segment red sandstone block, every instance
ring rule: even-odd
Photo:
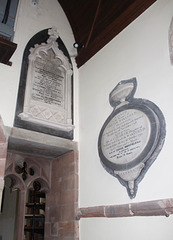
[[[75,226],[74,221],[70,222],[59,222],[59,227],[58,236],[61,237],[72,237],[70,238],[74,239]]]
[[[59,230],[59,226],[58,222],[53,222],[55,223],[51,223],[51,236],[57,236],[58,238]]]
[[[74,157],[74,159],[78,160],[79,159],[79,155],[78,151],[73,151]]]
[[[74,174],[70,175],[62,177],[62,190],[69,190],[78,189],[78,176],[77,174]]]
[[[75,159],[75,173],[79,174],[78,173],[79,167],[78,163],[78,159]]]
[[[75,240],[79,239],[79,221],[76,221],[74,222],[75,226],[75,230],[74,234]]]
[[[46,215],[45,213],[45,222],[49,222],[49,218],[50,214],[49,216],[49,210],[50,208],[47,202],[47,198],[46,197],[46,202],[45,211]]]
[[[44,240],[63,240],[65,239],[61,239],[57,237],[51,237],[53,236],[45,237],[44,235]]]
[[[44,238],[47,239],[45,238],[50,237],[51,231],[51,227],[50,223],[46,222],[45,223],[44,228],[45,226],[44,233]]]
[[[69,174],[71,171],[72,173],[75,172],[77,173],[78,171],[78,159],[75,158],[75,155],[77,155],[72,152],[69,153],[62,156],[58,159],[59,163],[59,167],[60,169],[66,171],[63,173]]]
[[[48,198],[46,196],[46,206],[53,207],[57,206],[61,204],[60,193],[55,193],[51,192],[48,194],[46,195],[49,195]]]
[[[61,237],[55,240],[79,240],[74,237]]]
[[[76,219],[77,208],[78,204],[66,204],[68,205],[64,205],[60,207],[60,220],[63,221],[72,221]]]
[[[6,142],[6,138],[4,134],[4,132],[0,127],[0,142],[2,143]]]
[[[79,240],[74,238],[75,237],[51,237],[48,239],[43,239],[46,240]]]
[[[5,164],[7,162],[3,159],[4,160],[0,159],[0,177],[4,177],[5,168]]]
[[[70,190],[66,191],[61,191],[60,198],[60,204],[64,204],[78,202],[78,191],[76,190]]]
[[[74,157],[74,153],[72,152],[69,153],[64,155],[60,157],[54,161],[53,160],[52,167],[52,173],[55,179],[56,178],[67,176],[76,173],[78,173],[78,159],[75,159]]]
[[[50,215],[49,220],[51,223],[60,221],[61,217],[60,206],[54,206],[56,205],[52,206],[51,206],[49,210],[49,217]]]
[[[5,134],[4,127],[1,116],[0,117],[0,142],[2,143],[6,142],[6,138]]]
[[[94,206],[96,207],[81,208],[79,209],[78,213],[78,217],[84,217],[82,216],[89,217],[105,217],[105,207],[103,206]]]
[[[55,194],[59,193],[62,187],[62,178],[60,177],[54,178],[53,174],[52,176],[51,187],[51,192],[53,193],[57,193]]]
[[[52,236],[48,239],[51,240],[67,240],[65,238],[61,237],[52,237]],[[68,240],[69,240],[69,239],[68,238]],[[70,238],[70,240],[71,240],[71,239]]]
[[[74,155],[75,167],[75,173],[78,173],[79,168],[78,170],[79,164],[78,152],[76,151],[74,151]]]
[[[52,168],[52,179],[56,179],[61,177],[69,175],[74,174],[75,170],[75,167],[74,162],[68,162],[66,165],[62,164],[61,165],[60,161],[58,167],[55,168],[53,163]]]
[[[64,168],[68,165],[72,163],[73,163],[74,159],[73,161],[73,156],[69,156],[69,154],[67,154],[60,156],[58,159],[58,165],[60,168]]]
[[[75,173],[75,165],[74,161],[72,162],[68,162],[68,164],[63,166],[61,166],[61,174],[60,172],[61,176],[67,176]]]
[[[6,158],[7,152],[7,143],[0,143],[0,160],[2,158]]]
[[[62,161],[67,163],[69,160],[74,158],[74,151],[71,151],[61,156],[60,158],[64,160]]]
[[[53,161],[52,162],[52,174],[55,175],[56,175],[57,171],[59,168],[59,163],[57,159]]]

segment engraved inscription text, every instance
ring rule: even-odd
[[[60,70],[60,68],[57,64],[57,58],[55,63],[54,58],[50,58],[54,54],[51,52],[52,53],[49,52],[49,59],[45,58],[39,58],[37,57],[34,64],[34,79],[32,89],[32,99],[41,102],[46,103],[52,105],[57,105],[63,107],[64,101],[63,91],[64,85],[64,73],[62,67]]]
[[[101,145],[102,147],[103,153],[108,160],[114,163],[119,164],[126,164],[132,161],[139,156],[146,146],[148,142],[150,136],[151,130],[150,122],[146,114],[136,109],[128,109],[119,113],[113,117],[106,127],[103,133]]]

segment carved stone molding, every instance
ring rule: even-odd
[[[172,18],[169,29],[168,37],[169,47],[169,52],[171,65],[173,65],[173,18]]]
[[[72,92],[71,85],[72,67],[67,58],[62,51],[58,48],[58,44],[56,41],[59,36],[54,27],[48,31],[49,37],[47,43],[43,43],[35,45],[34,48],[30,48],[29,63],[26,84],[24,107],[23,112],[19,115],[22,120],[37,123],[41,125],[45,125],[52,126],[56,129],[63,130],[69,132],[75,127],[72,124],[71,101],[71,96]]]
[[[69,139],[73,139],[73,132],[74,128],[73,121],[73,70],[70,56],[63,42],[59,36],[55,27],[50,28],[52,29],[45,29],[35,34],[28,42],[25,48],[23,56],[18,95],[14,125],[16,127],[22,128],[51,135]]]
[[[166,134],[164,117],[160,109],[155,104],[148,100],[135,98],[133,97],[137,87],[136,77],[131,79],[121,81],[112,91],[109,96],[110,105],[114,108],[112,112],[105,122],[100,132],[98,144],[98,149],[101,162],[104,168],[112,175],[117,178],[122,185],[126,187],[129,197],[134,198],[137,192],[139,182],[143,179],[144,175],[155,160],[160,152],[163,146]]]

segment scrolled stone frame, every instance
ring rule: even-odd
[[[134,198],[137,192],[139,182],[142,180],[149,168],[156,159],[163,146],[166,134],[164,117],[161,111],[155,104],[148,100],[135,98],[133,97],[136,90],[137,82],[135,78],[121,81],[112,91],[109,96],[109,100],[111,105],[114,109],[103,125],[102,129],[101,129],[98,141],[98,150],[101,162],[106,171],[118,179],[121,184],[126,187],[129,197]]]
[[[168,38],[169,50],[170,62],[172,66],[173,64],[173,18],[172,18],[169,28],[168,34]]]

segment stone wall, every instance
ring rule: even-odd
[[[0,117],[0,204],[1,206],[2,194],[2,193],[4,185],[4,180],[5,168],[6,160],[7,148],[8,140],[5,133],[3,122],[1,116]]]
[[[79,240],[78,231],[78,220],[77,222],[76,217],[78,206],[78,157],[77,152],[73,151],[66,154],[62,156],[57,159],[53,160],[52,164],[51,185],[51,189],[46,198],[46,212],[49,212],[49,216],[46,216],[45,229],[45,240]]]

